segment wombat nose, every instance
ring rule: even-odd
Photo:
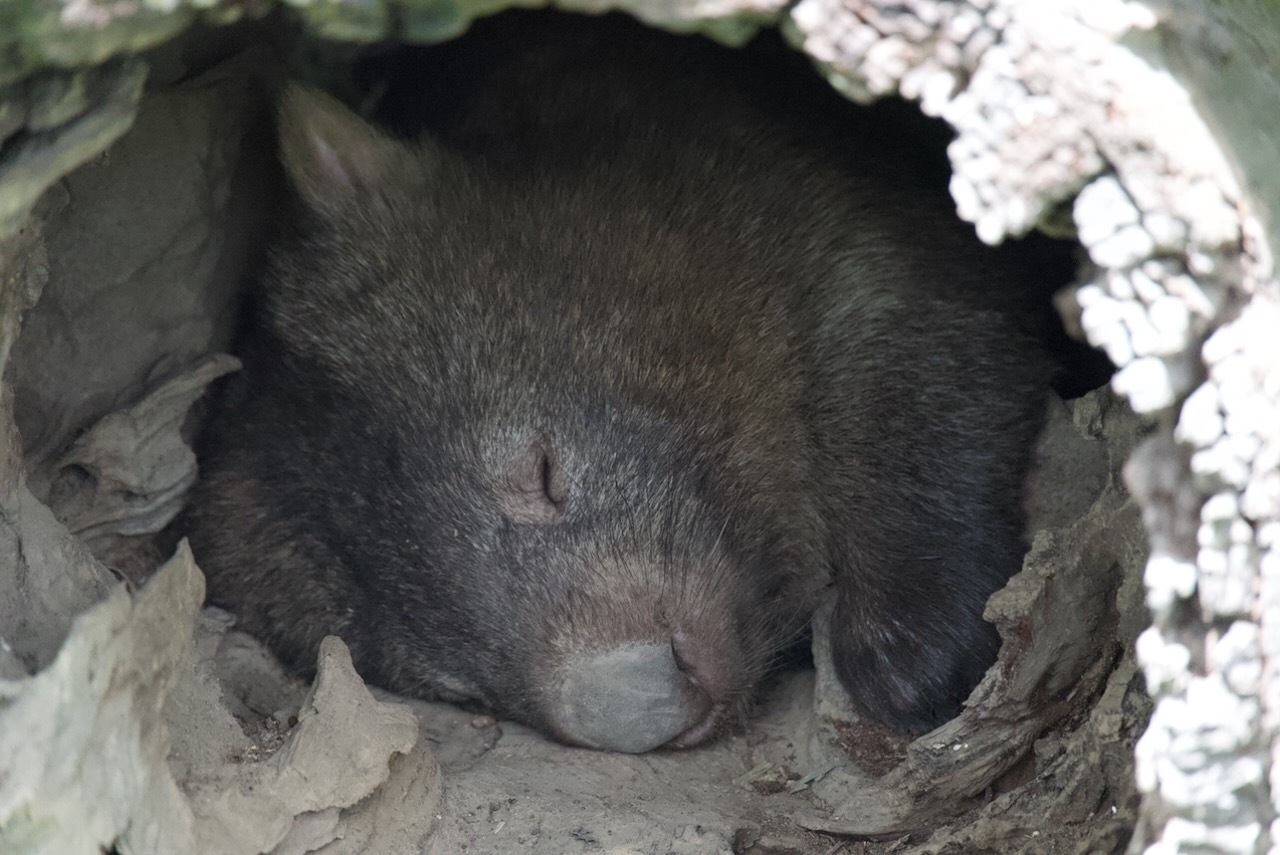
[[[567,741],[593,748],[629,753],[645,752],[666,744],[705,719],[713,706],[711,697],[687,676],[670,644],[649,643],[628,645],[604,651],[594,651],[577,655],[566,662],[565,675],[552,711],[552,727]]]

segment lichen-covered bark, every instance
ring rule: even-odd
[[[21,226],[38,198],[52,183],[101,152],[130,127],[145,80],[145,65],[133,59],[79,72],[44,76],[28,80],[6,93],[3,102],[12,115],[21,116],[0,139],[0,237],[11,235]]]
[[[126,833],[130,852],[192,852],[192,819],[189,807],[166,770],[167,741],[154,730],[154,707],[171,692],[190,643],[190,628],[204,595],[203,579],[186,549],[156,574],[152,584],[135,599],[120,587],[83,615],[50,666],[32,677],[0,681],[0,760],[9,772],[0,783],[0,847],[8,852],[65,853],[97,851]],[[169,630],[173,626],[188,628],[185,633]]]
[[[1179,79],[1188,89],[1200,113],[1235,166],[1237,176],[1273,247],[1280,246],[1280,170],[1276,169],[1274,118],[1280,110],[1280,68],[1274,60],[1275,34],[1280,32],[1280,3],[1229,0],[1159,0],[1151,5],[1160,10],[1159,47]]]
[[[1037,224],[1061,228],[1061,206],[1075,196],[1072,213],[1076,232],[1097,267],[1076,292],[1082,329],[1120,366],[1114,384],[1139,411],[1161,415],[1162,427],[1129,468],[1153,541],[1146,577],[1156,625],[1142,639],[1138,653],[1158,706],[1139,753],[1140,783],[1148,795],[1138,847],[1254,853],[1270,846],[1274,796],[1268,783],[1277,718],[1264,687],[1275,685],[1267,652],[1275,645],[1270,564],[1275,560],[1276,348],[1263,332],[1274,315],[1274,282],[1259,212],[1275,210],[1275,148],[1255,141],[1273,139],[1278,92],[1274,74],[1241,66],[1268,40],[1240,24],[1276,25],[1275,16],[1258,4],[1226,11],[1224,4],[1169,3],[1157,15],[1140,5],[1115,2],[978,3],[918,2],[852,7],[835,0],[803,0],[793,15],[798,40],[844,81],[843,89],[865,96],[899,90],[950,121],[960,134],[951,148],[958,210],[990,241]],[[1241,196],[1230,163],[1147,32],[1161,38],[1182,68],[1197,68],[1220,98],[1202,102],[1210,116],[1223,100],[1220,127],[1230,128],[1237,162],[1247,164],[1246,186],[1261,193],[1255,208]],[[1187,40],[1216,49],[1190,63]],[[1233,103],[1223,85],[1250,85],[1249,94]],[[1225,323],[1202,349],[1203,336]]]

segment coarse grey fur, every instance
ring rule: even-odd
[[[216,602],[229,607],[294,668],[309,669],[323,635],[341,634],[365,678],[399,692],[475,702],[576,743],[631,751],[698,743],[732,720],[777,652],[800,636],[819,597],[837,596],[833,638],[840,676],[858,707],[887,724],[916,732],[951,717],[995,656],[997,636],[980,617],[986,600],[1020,565],[1022,481],[1048,375],[1015,304],[1004,264],[953,217],[946,200],[897,173],[894,160],[851,149],[804,110],[754,95],[741,57],[617,21],[556,22],[496,32],[501,47],[428,136],[406,143],[364,122],[321,92],[291,86],[281,105],[281,156],[298,196],[294,223],[275,248],[243,345],[245,372],[226,387],[202,450],[203,478],[184,521]],[[629,680],[637,701],[617,701]]]

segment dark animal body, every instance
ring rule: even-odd
[[[245,371],[225,388],[201,451],[203,477],[184,520],[216,603],[229,607],[292,666],[306,671],[324,634],[342,635],[367,680],[407,694],[475,702],[573,743],[628,752],[700,743],[733,718],[779,650],[798,638],[823,597],[836,598],[832,641],[840,678],[861,711],[900,730],[921,731],[952,717],[994,658],[999,640],[981,616],[986,600],[1021,564],[1021,486],[1043,403],[1046,371],[1010,291],[1005,265],[953,217],[946,199],[895,172],[894,160],[851,149],[817,119],[789,117],[778,99],[758,97],[732,54],[621,22],[570,22],[505,32],[429,135],[408,143],[372,127],[323,94],[293,87],[281,109],[281,155],[297,194],[295,217],[275,249],[244,340]]]

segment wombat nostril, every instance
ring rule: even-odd
[[[705,644],[700,643],[684,630],[677,630],[672,634],[671,649],[676,665],[686,678],[705,692],[715,695],[723,691],[724,680],[715,665],[715,658]]]
[[[564,678],[550,710],[552,728],[566,741],[595,748],[631,753],[645,752],[666,744],[706,719],[714,701],[678,664],[674,644],[631,644],[603,651],[593,651],[575,655],[564,665]]]
[[[696,666],[690,657],[687,641],[682,638],[683,633],[677,632],[672,639],[672,654],[678,668],[689,676],[695,683],[699,682],[696,675]]]

